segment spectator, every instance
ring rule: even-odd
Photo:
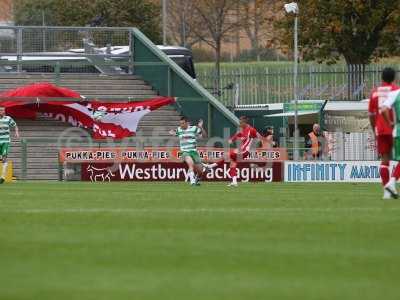
[[[271,126],[269,126],[265,128],[262,133],[261,144],[261,148],[264,149],[270,149],[276,146],[276,142],[274,140],[274,128]]]
[[[305,141],[305,148],[309,149],[306,153],[306,158],[314,160],[321,159],[325,151],[324,151],[326,143],[326,141],[325,137],[321,131],[320,126],[319,124],[314,124],[313,126],[313,130],[306,136]]]

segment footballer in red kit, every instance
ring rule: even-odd
[[[246,159],[250,154],[250,150],[255,138],[261,139],[262,137],[257,130],[248,124],[248,118],[245,116],[241,116],[239,120],[240,120],[240,131],[238,132],[229,139],[229,143],[231,144],[237,141],[240,143],[239,148],[230,150],[229,154],[230,164],[229,174],[232,181],[228,186],[237,186],[237,163],[242,159]],[[224,160],[211,164],[205,166],[209,168],[212,168],[223,165]]]
[[[396,73],[394,69],[390,68],[385,68],[382,73],[382,84],[373,90],[370,98],[368,111],[369,113],[370,123],[375,135],[376,141],[377,151],[381,159],[380,173],[382,184],[384,187],[384,199],[393,198],[397,198],[397,193],[391,193],[386,187],[390,180],[390,163],[393,144],[393,138],[392,134],[393,128],[385,120],[382,113],[383,111],[383,104],[389,93],[400,88],[394,84]],[[393,121],[393,112],[390,111],[391,117]],[[400,172],[400,166],[394,170],[398,169],[397,172]]]

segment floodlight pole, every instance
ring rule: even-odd
[[[298,10],[295,14],[294,27],[294,81],[293,83],[295,107],[294,108],[295,113],[294,116],[294,130],[293,157],[294,161],[299,159],[299,140],[298,117],[298,59],[299,55],[298,50]]]
[[[163,45],[166,46],[167,44],[167,0],[162,0],[162,18],[163,36]]]

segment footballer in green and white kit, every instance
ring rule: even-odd
[[[400,90],[396,91],[390,92],[383,104],[384,112],[383,110],[383,115],[386,121],[393,127],[394,151],[393,159],[400,162]],[[391,122],[392,122],[389,113],[389,109],[393,110],[394,119],[392,125]]]
[[[383,103],[382,108],[382,114],[385,120],[393,129],[393,152],[392,159],[398,162],[400,161],[400,90],[396,90],[387,94],[386,99]],[[398,192],[396,188],[396,183],[400,176],[400,167],[399,162],[393,171],[391,177],[389,181],[385,186],[385,190],[389,192],[393,198],[398,199]],[[391,117],[391,111],[393,111],[393,120]]]
[[[182,117],[180,121],[180,126],[175,130],[171,130],[170,134],[178,137],[180,145],[181,156],[188,166],[189,170],[188,174],[192,185],[198,185],[198,179],[202,176],[204,168],[199,154],[197,150],[197,139],[199,136],[206,137],[206,132],[203,127],[203,122],[204,121],[200,120],[197,126],[191,126],[186,118]]]
[[[15,127],[15,134],[18,139],[19,137],[19,131],[16,122],[10,117],[5,114],[5,107],[0,107],[0,155],[3,166],[1,171],[0,184],[4,183],[6,175],[7,165],[7,157],[9,152],[11,139],[10,138],[10,129]]]

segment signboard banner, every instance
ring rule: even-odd
[[[379,171],[380,163],[379,161],[343,161],[311,162],[296,162],[286,161],[284,164],[284,181],[287,182],[380,182],[380,175]]]
[[[59,155],[60,162],[65,163],[82,163],[86,162],[99,163],[132,162],[182,162],[181,155],[179,148],[146,148],[141,150],[134,148],[65,148],[60,150]],[[287,153],[286,149],[256,149],[250,153],[250,157],[243,161],[258,161],[262,162],[271,161],[282,161],[287,159]],[[225,157],[228,149],[218,148],[204,148],[200,147],[198,150],[201,158],[209,162],[218,161]]]
[[[300,112],[319,111],[320,111],[324,103],[324,101],[319,101],[321,102],[309,102],[303,103],[305,102],[299,102],[297,106],[297,110]],[[284,103],[283,110],[285,112],[294,112],[295,110],[295,104],[293,103]]]
[[[82,163],[81,178],[84,181],[101,182],[124,181],[187,181],[188,177],[188,171],[185,163],[167,162],[150,162],[146,163],[123,163],[115,164],[93,163]],[[282,163],[276,162],[265,167],[261,165],[256,168],[250,166],[250,163],[238,163],[238,179],[244,182],[278,182],[282,181]],[[228,173],[229,169],[229,164],[223,164],[225,166],[211,170],[204,176],[203,181],[229,181],[230,177]]]

